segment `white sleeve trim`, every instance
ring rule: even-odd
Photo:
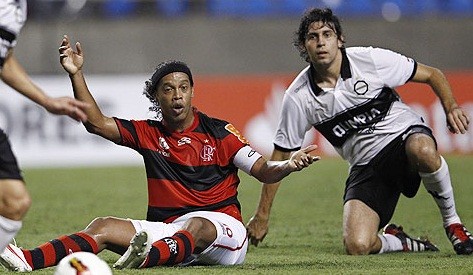
[[[248,174],[251,175],[250,171],[255,162],[262,156],[248,145],[243,147],[236,153],[236,154],[233,161],[234,165],[236,166],[243,171]]]

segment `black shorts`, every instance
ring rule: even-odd
[[[422,133],[430,136],[435,139],[430,129],[424,126],[413,126],[406,131],[391,142],[381,151],[366,165],[359,165],[352,167],[351,171],[346,183],[344,198],[345,203],[350,200],[355,199],[361,200],[378,214],[380,218],[380,222],[379,229],[383,228],[391,219],[401,193],[410,198],[415,196],[419,188],[421,179],[417,171],[411,170],[408,164],[407,156],[405,150],[405,141],[407,137],[415,133]]]
[[[23,180],[18,164],[15,157],[13,153],[7,136],[1,128],[0,131],[0,179],[14,179]]]

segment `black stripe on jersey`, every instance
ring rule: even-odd
[[[11,43],[16,39],[16,35],[13,33],[5,29],[0,27],[0,38],[4,40],[6,40],[10,43]]]
[[[200,123],[196,129],[195,128],[194,132],[205,133],[209,133],[209,134],[217,139],[222,139],[231,134],[228,130],[225,129],[225,126],[229,124],[227,121],[222,120],[214,118],[211,118],[204,114],[200,112],[198,112]]]
[[[230,205],[236,205],[241,212],[241,206],[238,200],[236,195],[225,200],[215,204],[198,207],[190,207],[168,208],[164,208],[148,206],[147,216],[146,220],[154,222],[162,222],[171,217],[176,216],[181,216],[191,212],[198,211],[214,211]]]
[[[138,143],[139,141],[139,139],[135,128],[132,122],[127,120],[118,119],[126,130],[133,136],[134,141]]]
[[[372,131],[374,128],[376,123],[383,120],[394,102],[399,100],[397,93],[392,89],[385,87],[379,94],[378,96],[362,104],[353,107],[338,114],[326,121],[313,125],[334,147],[341,147],[347,139],[357,132],[367,131]]]
[[[199,111],[198,113],[200,124],[192,131],[199,133],[209,134],[217,139],[222,139],[232,133],[225,129],[225,126],[229,124],[227,121],[209,117],[203,113]],[[167,129],[163,126],[161,122],[153,120],[148,120],[148,125],[158,128],[160,132],[166,135],[171,135]]]
[[[141,153],[145,162],[146,172],[148,178],[157,179],[163,179],[178,182],[190,189],[201,191],[207,190],[222,182],[229,175],[237,171],[237,167],[232,164],[225,166],[214,165],[200,166],[196,166],[182,165],[167,161],[167,159],[157,151],[149,150],[142,150]],[[157,162],[160,165],[156,165]]]

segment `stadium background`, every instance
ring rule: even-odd
[[[371,45],[391,49],[443,70],[450,80],[458,100],[473,117],[473,98],[470,87],[473,83],[473,56],[471,48],[473,41],[473,0],[276,0],[135,0],[29,0],[29,19],[21,34],[16,52],[19,59],[40,86],[53,95],[72,95],[69,81],[59,65],[57,50],[63,34],[68,34],[73,41],[78,40],[82,43],[86,57],[85,71],[91,90],[106,114],[126,118],[145,118],[153,115],[146,112],[149,104],[141,92],[145,81],[159,62],[168,59],[181,59],[189,64],[195,76],[196,86],[195,105],[208,114],[229,120],[239,128],[255,147],[269,155],[283,91],[294,77],[305,65],[292,45],[292,36],[306,7],[331,7],[341,17],[348,46]],[[23,167],[82,165],[140,164],[142,159],[128,149],[118,147],[86,133],[83,127],[69,119],[52,116],[1,85],[2,94],[0,102],[0,125],[9,133],[13,147]],[[447,133],[443,111],[433,95],[424,87],[410,84],[399,90],[406,101],[423,114],[435,131],[441,151],[448,153],[472,154],[473,150],[473,130],[466,135],[454,136]],[[333,151],[324,139],[311,132],[306,141],[319,143],[323,154],[332,155]]]

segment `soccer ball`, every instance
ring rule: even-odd
[[[94,254],[89,252],[74,252],[62,259],[56,267],[54,275],[112,275],[112,271],[105,261],[104,261]]]

